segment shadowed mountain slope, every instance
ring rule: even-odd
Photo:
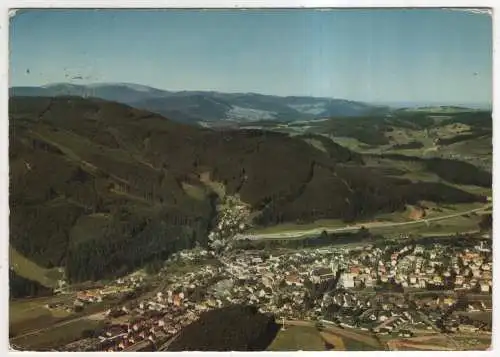
[[[405,179],[388,177],[383,172],[363,166],[363,157],[332,142],[323,142],[323,151],[300,138],[278,133],[255,130],[235,130],[217,131],[195,127],[171,121],[157,114],[102,100],[71,97],[40,98],[30,97],[15,97],[10,99],[10,205],[11,243],[19,252],[45,267],[65,265],[71,280],[97,279],[107,275],[121,274],[152,259],[163,258],[174,251],[194,246],[196,242],[205,245],[213,216],[216,196],[200,177],[208,172],[212,181],[222,183],[229,194],[238,194],[256,211],[261,211],[256,221],[263,225],[328,218],[337,218],[349,221],[372,216],[376,213],[403,210],[406,204],[424,200],[453,203],[478,201],[485,199],[442,184],[414,183]],[[204,195],[193,195],[187,187],[197,187]]]
[[[184,328],[168,348],[168,351],[264,351],[272,342],[280,328],[273,316],[266,315],[258,312],[257,307],[251,306],[232,305],[227,307],[206,312],[196,321]]]

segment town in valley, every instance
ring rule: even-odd
[[[2,171],[9,175],[9,332],[9,346],[12,351],[79,352],[202,351],[491,351],[494,314],[493,135],[492,10],[459,8],[313,9],[24,9],[10,13],[9,32],[8,166]]]

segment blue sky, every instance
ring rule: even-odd
[[[367,9],[322,11],[308,10],[206,10],[161,10],[33,10],[19,13],[10,21],[10,86],[40,85],[57,82],[87,83],[104,82],[130,82],[173,90],[214,90],[228,92],[253,92],[282,95],[313,95],[376,102],[395,102],[489,104],[492,96],[492,21],[488,15],[446,10],[371,10]],[[83,79],[70,79],[78,75]]]

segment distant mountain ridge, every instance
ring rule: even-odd
[[[222,122],[249,122],[266,120],[289,121],[321,119],[327,117],[352,117],[389,112],[390,107],[340,99],[299,96],[284,97],[251,93],[225,93],[210,91],[168,91],[137,84],[125,83],[103,83],[84,85],[78,85],[66,83],[56,83],[38,87],[10,87],[9,96],[29,96],[42,97],[65,96],[94,97],[129,105],[139,109],[143,109],[157,113],[178,121],[192,124]]]

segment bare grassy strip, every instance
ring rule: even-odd
[[[17,336],[34,330],[46,328],[51,325],[63,321],[72,314],[62,309],[48,309],[45,305],[52,303],[71,303],[75,296],[73,293],[68,295],[63,295],[24,299],[19,299],[9,302],[9,336]]]
[[[324,328],[324,332],[337,335],[367,343],[374,347],[380,347],[380,344],[375,337],[365,333],[350,329],[333,326],[329,325],[328,327]],[[307,326],[312,327],[315,325],[312,321],[300,320],[285,320],[286,326],[290,325],[295,326]]]
[[[200,175],[200,180],[203,184],[214,192],[221,198],[225,197],[226,193],[226,189],[224,185],[221,183],[216,181],[212,181],[210,172],[205,172]]]
[[[391,350],[402,350],[400,349],[409,350],[418,350],[441,351],[451,351],[455,349],[446,346],[438,345],[424,344],[412,343],[407,341],[397,340],[393,340],[388,342],[388,344]]]
[[[323,351],[325,348],[322,337],[320,336],[315,328],[311,326],[288,326],[285,330],[281,330],[267,350],[270,351],[297,351],[301,350],[306,351]]]
[[[336,335],[326,332],[322,331],[324,332],[320,332],[320,336],[322,337],[324,341],[332,345],[333,345],[335,350],[345,351],[346,349],[343,339]]]
[[[206,198],[206,193],[204,189],[198,186],[192,185],[188,183],[184,182],[181,183],[181,184],[184,191],[189,196],[198,200],[202,200]]]
[[[88,319],[79,319],[66,323],[68,324],[60,324],[52,328],[39,332],[41,333],[25,335],[11,340],[15,343],[15,344],[26,349],[37,350],[44,350],[56,348],[62,345],[78,340],[81,336],[84,330],[93,329],[97,328],[101,322],[95,321]]]
[[[11,246],[9,246],[9,264],[19,276],[35,281],[44,286],[47,287],[53,288],[57,286],[57,279],[62,278],[62,274],[57,271],[57,268],[49,269],[41,267],[35,263],[25,257],[16,250]]]
[[[354,340],[361,342],[378,349],[382,350],[382,346],[380,344],[375,338],[368,335],[355,332],[351,330],[330,326],[324,330],[334,334]]]

